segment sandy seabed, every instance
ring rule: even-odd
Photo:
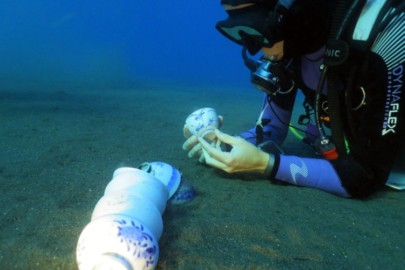
[[[182,130],[185,117],[199,107],[214,107],[225,119],[222,131],[235,135],[253,126],[260,112],[261,94],[253,89],[237,90],[216,85],[188,85],[171,82],[148,82],[127,86],[59,83],[5,83],[0,89],[0,269],[77,269],[75,254],[78,237],[90,219],[94,207],[102,195],[116,168],[122,166],[136,166],[146,161],[163,161],[176,167],[194,186],[198,195],[192,202],[179,205],[168,205],[163,216],[164,232],[159,242],[160,254],[158,269],[405,269],[405,194],[387,188],[364,200],[345,199],[313,189],[272,184],[253,174],[227,174],[189,159],[181,147],[184,141]],[[283,146],[286,154],[313,156],[312,150],[290,135]]]

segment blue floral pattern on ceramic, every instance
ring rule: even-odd
[[[121,261],[125,266],[133,265],[136,269],[145,270],[154,270],[157,264],[159,255],[159,246],[156,238],[149,228],[142,224],[142,222],[126,216],[114,215],[106,215],[95,220],[87,225],[80,236],[77,248],[77,262],[80,269],[92,269],[101,262],[101,255],[111,256],[113,259],[117,254]]]
[[[144,231],[144,226],[140,223],[138,226],[132,219],[129,224],[126,220],[122,219],[123,220],[113,220],[119,224],[117,227],[118,231],[117,235],[120,239],[121,243],[125,244],[129,253],[130,251],[134,257],[145,259],[146,263],[146,267],[151,266],[155,263],[154,256],[157,251],[157,247],[153,244],[153,240],[152,236]]]
[[[194,120],[194,125],[193,123],[192,128],[193,130],[194,128],[197,133],[202,129],[209,126],[218,126],[219,122],[218,117],[216,117],[212,116],[207,119],[206,120],[206,115],[211,115],[207,112],[213,111],[216,113],[214,109],[210,108],[200,109],[197,113],[191,113],[193,114],[189,115],[188,119],[191,118]]]

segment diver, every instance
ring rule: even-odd
[[[232,41],[242,46],[242,57],[251,74],[251,83],[264,93],[262,112],[254,128],[237,136],[228,135],[216,129],[217,143],[210,143],[195,136],[190,136],[185,126],[184,133],[187,139],[183,146],[190,157],[198,157],[200,161],[229,173],[240,172],[261,172],[268,179],[295,185],[315,188],[344,197],[361,198],[367,197],[384,186],[395,163],[403,152],[405,137],[405,98],[404,94],[405,46],[405,1],[399,0],[221,0],[221,4],[228,15],[227,19],[217,23],[216,27],[219,32]],[[303,141],[312,146],[323,158],[313,158],[285,155],[273,147],[266,149],[266,145],[281,145],[285,139],[289,128],[296,95],[299,89],[305,95],[304,112],[298,123],[306,125]],[[247,56],[256,54],[262,52],[261,60],[255,61]]]

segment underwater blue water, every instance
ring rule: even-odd
[[[0,45],[2,60],[0,67],[0,79],[69,81],[104,82],[132,82],[141,79],[156,79],[203,83],[222,83],[249,86],[249,71],[244,67],[241,55],[241,48],[224,37],[215,29],[215,23],[228,17],[220,5],[220,1],[128,1],[87,0],[79,1],[23,0],[19,1],[3,0],[0,12],[0,33],[2,37]]]

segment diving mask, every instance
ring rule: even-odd
[[[238,9],[226,10],[229,16],[226,20],[218,22],[215,28],[226,37],[232,41],[238,44],[246,47],[251,55],[255,55],[261,48],[265,47],[272,48],[276,42],[283,40],[283,17],[279,12],[260,5],[253,5]]]

